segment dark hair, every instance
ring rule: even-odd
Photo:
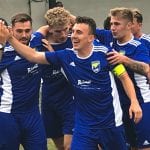
[[[31,16],[25,13],[17,13],[17,14],[11,17],[11,22],[12,26],[16,25],[14,24],[18,22],[23,22],[30,21],[32,26],[32,18],[30,17]]]
[[[89,17],[83,16],[84,17],[79,16],[77,17],[76,18],[75,23],[80,24],[78,23],[83,23],[89,25],[91,32],[90,30],[91,34],[96,35],[96,22],[94,21],[95,20]]]
[[[0,17],[0,21],[1,19],[4,23],[4,25],[8,26],[8,25],[7,21],[3,18]]]
[[[62,2],[61,1],[57,1],[55,4],[55,7],[64,7]]]
[[[142,23],[143,21],[143,17],[139,10],[137,9],[133,9],[133,17],[136,18],[136,19],[138,23]]]
[[[107,17],[104,21],[103,26],[105,30],[110,30],[111,25],[110,22],[111,18],[112,17],[108,16]]]

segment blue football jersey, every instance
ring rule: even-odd
[[[49,96],[47,97],[44,96],[42,99],[42,103],[53,103],[51,102],[61,104],[61,108],[63,104],[65,104],[66,99],[68,96],[68,98],[73,96],[71,87],[70,86],[69,82],[68,82],[62,69],[61,66],[57,65],[52,65],[53,64],[49,65],[40,65],[40,67],[42,70],[42,95],[47,95]],[[61,43],[52,43],[51,45],[55,51],[62,49],[68,48],[72,48],[72,44],[70,36],[69,35],[67,39],[65,42]],[[34,35],[36,37],[34,40],[34,45],[36,45],[36,49],[39,51],[47,51],[47,49],[42,46],[42,44],[41,40],[44,38],[42,34],[38,32],[35,32]]]
[[[114,41],[112,47],[119,52],[133,59],[138,61],[142,61],[148,63],[150,63],[149,52],[149,50],[139,41],[135,39],[133,39],[128,42],[129,43],[124,44],[120,44],[116,41]],[[126,67],[127,69],[127,71],[134,84],[135,89],[136,91],[137,97],[140,103],[146,102],[150,102],[149,96],[150,98],[150,93],[149,84],[147,82],[147,78],[144,76],[137,73],[136,73],[130,69]],[[119,88],[118,89],[121,94],[121,99],[123,103],[129,103],[130,101],[127,97],[125,93],[121,84],[122,83],[118,83]],[[119,82],[121,81],[116,80]]]
[[[143,43],[144,43],[147,48],[148,48],[149,52],[149,57],[150,55],[150,36],[145,34],[144,34],[138,39]]]
[[[96,37],[100,42],[108,47],[111,47],[111,44],[113,40],[113,38],[111,30],[106,30],[97,28],[96,31]]]
[[[29,111],[33,111],[33,109],[37,109],[38,107],[39,91],[41,74],[40,76],[41,71],[39,69],[38,65],[33,63],[28,62],[27,60],[22,57],[15,51],[11,45],[7,44],[4,50],[3,58],[2,59],[0,63],[1,80],[0,81],[0,110],[1,112],[12,113],[21,113]],[[32,45],[31,42],[30,45]]]
[[[106,59],[106,54],[105,54],[108,50],[104,45],[94,46],[92,52],[89,57],[85,58],[80,58],[77,53],[77,52],[72,49],[67,49],[54,52],[46,52],[45,54],[48,61],[53,64],[62,66],[67,77],[71,83],[73,87],[75,95],[76,105],[76,128],[92,128],[90,129],[114,127],[122,124],[122,113],[120,105],[118,93],[116,87],[113,76],[110,71],[108,63]]]
[[[144,42],[140,42],[140,40],[133,38],[128,42],[123,44],[119,44],[116,39],[113,38],[111,31],[101,30],[103,29],[97,29],[97,38],[103,43],[111,47],[115,50],[127,56],[132,59],[150,64],[149,50],[146,45],[142,43]],[[147,79],[146,77],[135,72],[128,68],[126,68],[129,75],[132,80],[136,91],[137,97],[140,103],[148,102],[150,101],[149,96],[150,98],[150,93],[149,84],[147,83]],[[117,78],[116,80],[118,89],[121,101],[122,104],[126,104],[130,103],[130,101],[125,92],[120,81]],[[102,41],[103,40],[105,41]]]

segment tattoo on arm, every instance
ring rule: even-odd
[[[127,65],[125,65],[134,71],[135,72],[143,75],[147,75],[149,65],[148,67],[148,63],[147,65],[146,63],[133,60]]]

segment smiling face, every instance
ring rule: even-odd
[[[90,33],[90,30],[89,25],[82,23],[76,23],[73,27],[71,36],[73,47],[75,50],[79,51],[83,50],[81,51],[87,51],[91,45],[94,38],[94,35]]]
[[[32,31],[32,26],[30,21],[26,21],[24,22],[16,22],[12,27],[12,31],[15,38],[19,40],[17,41],[19,41],[23,44],[28,45],[29,42],[31,37]]]

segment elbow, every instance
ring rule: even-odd
[[[149,64],[145,64],[145,74],[147,77],[147,74],[150,74],[150,65]]]

